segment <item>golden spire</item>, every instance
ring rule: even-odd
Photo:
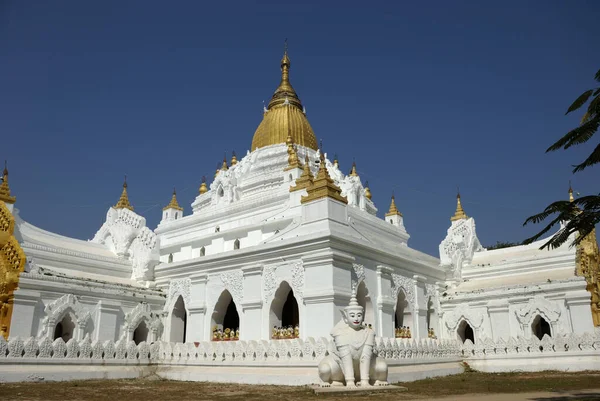
[[[237,164],[238,163],[237,158],[235,152],[236,151],[232,151],[231,167],[232,166],[233,166]]]
[[[220,171],[221,169],[221,164],[219,161],[217,164],[215,175],[215,179],[216,177]]]
[[[207,177],[203,176],[201,185],[199,189],[199,193],[202,194],[206,193],[208,190],[206,183],[206,178]]]
[[[337,153],[335,156],[334,154],[334,158],[333,165],[337,168],[339,168],[339,163]]]
[[[134,210],[133,206],[130,203],[128,197],[127,188],[128,186],[126,180],[126,175],[124,180],[122,193],[117,204],[113,207],[116,209],[124,209],[122,208],[128,209],[132,211]]]
[[[288,136],[286,142],[287,146],[288,160],[288,168],[287,166],[285,170],[289,170],[297,168],[301,168],[301,166],[294,145],[293,140],[290,134],[288,132]]]
[[[385,216],[387,217],[396,215],[401,216],[402,216],[402,213],[398,210],[396,205],[395,202],[395,197],[393,194],[391,198],[391,203],[388,211]]]
[[[329,175],[325,161],[324,153],[321,148],[320,155],[320,163],[319,170],[312,184],[307,189],[307,196],[304,196],[300,199],[302,204],[310,202],[319,199],[328,197],[343,203],[347,204],[347,198],[341,195],[341,190],[334,182]]]
[[[350,176],[358,176],[357,172],[356,171],[356,164],[354,160],[352,166],[350,174]]]
[[[225,154],[221,168],[221,170],[226,171],[228,170],[227,159],[226,161],[226,156]]]
[[[266,146],[285,143],[289,133],[295,144],[317,150],[317,141],[311,126],[306,118],[303,106],[298,96],[292,86],[289,80],[289,72],[291,64],[287,51],[287,41],[281,63],[281,69],[282,73],[280,83],[273,95],[263,116],[263,119],[256,131],[252,140],[251,151]]]
[[[370,200],[372,199],[372,195],[369,186],[368,181],[366,181],[364,191],[365,189],[365,196]]]
[[[297,190],[305,189],[311,186],[313,182],[313,178],[314,178],[310,169],[310,164],[309,159],[307,154],[305,157],[305,161],[303,169],[303,172],[300,177],[296,179],[295,186],[290,187],[290,192],[299,191]]]
[[[457,194],[457,207],[454,215],[453,215],[450,220],[453,221],[451,222],[463,219],[468,219],[468,217],[463,209],[461,202],[461,197],[459,191]]]
[[[5,164],[2,177],[2,184],[0,184],[0,201],[4,201],[5,203],[14,204],[16,201],[16,197],[11,195],[10,188],[8,182],[8,175],[7,162],[5,159]]]
[[[163,211],[169,209],[175,209],[181,211],[183,211],[183,208],[179,205],[177,200],[176,197],[176,191],[174,187],[171,200],[169,204],[163,208]]]
[[[572,202],[574,201],[573,190],[571,186],[571,181],[569,181],[569,201]]]

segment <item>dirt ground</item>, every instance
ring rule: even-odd
[[[600,390],[574,397],[560,393],[564,391],[600,388],[600,372],[565,373],[561,372],[490,374],[475,372],[456,375],[401,384],[409,389],[405,392],[388,392],[349,394],[327,394],[315,395],[309,387],[268,386],[223,384],[200,382],[182,382],[151,379],[57,382],[23,383],[0,384],[0,399],[5,400],[51,401],[56,400],[98,401],[102,400],[121,401],[146,401],[150,400],[171,401],[199,400],[232,401],[291,401],[325,399],[329,401],[348,401],[375,398],[379,401],[420,400],[452,396],[447,399],[459,399],[458,395],[471,394],[520,393],[531,392],[546,392],[553,393],[551,397],[539,396],[520,399],[563,401],[561,400],[600,400]],[[466,397],[474,400],[481,399],[477,397]]]

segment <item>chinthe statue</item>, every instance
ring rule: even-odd
[[[384,359],[374,355],[375,333],[370,327],[363,326],[364,308],[358,304],[354,289],[349,305],[341,311],[343,319],[330,331],[334,341],[330,343],[329,354],[318,364],[318,371],[323,387],[336,386],[344,386],[344,381],[346,387],[369,387],[373,385],[378,386],[388,386],[387,378],[388,370],[387,364]]]

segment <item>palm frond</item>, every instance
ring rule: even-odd
[[[600,71],[599,69],[595,75],[595,80],[599,82],[600,82]]]
[[[600,144],[599,144],[585,161],[574,168],[573,173],[575,173],[584,170],[584,169],[600,162]]]
[[[566,113],[564,114],[568,114],[573,111],[578,109],[584,104],[585,104],[594,91],[595,90],[591,89],[586,91],[575,100],[568,109]]]

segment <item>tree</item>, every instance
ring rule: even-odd
[[[535,235],[527,239],[522,243],[527,244],[534,242],[545,234],[557,224],[561,225],[559,231],[546,242],[540,249],[547,248],[556,248],[565,243],[574,232],[578,234],[572,245],[577,245],[589,234],[593,231],[595,227],[600,221],[600,195],[590,195],[567,201],[557,201],[551,204],[542,212],[528,218],[523,224],[534,223],[539,223],[554,215],[554,217],[547,226]],[[565,149],[588,142],[597,131],[600,125],[600,86],[586,91],[576,99],[568,109],[566,115],[579,109],[591,99],[578,127],[571,130],[546,150],[546,153],[561,149]],[[600,162],[600,145],[599,143],[585,161],[574,166],[573,173],[579,172]],[[600,82],[600,69],[595,75],[595,80]]]
[[[507,242],[497,241],[495,245],[487,246],[484,248],[487,250],[493,250],[507,248],[519,245],[521,244],[511,242]]]

